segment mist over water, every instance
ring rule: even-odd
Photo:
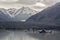
[[[32,31],[28,32],[20,31],[0,31],[0,40],[60,40],[60,32],[58,31],[54,31],[51,33],[38,33],[34,32],[34,34]]]

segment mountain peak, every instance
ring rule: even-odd
[[[20,21],[23,20],[21,21],[28,19],[31,15],[32,17],[33,13],[36,13],[36,11],[32,9],[31,9],[28,7],[23,7],[19,9],[12,8],[8,9],[0,8],[0,12],[1,10],[0,15],[1,17],[1,14],[3,18],[5,15],[7,19],[7,17],[10,18],[12,20],[16,21]],[[4,19],[5,19],[5,18],[4,17]]]

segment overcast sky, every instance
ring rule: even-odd
[[[60,2],[60,0],[0,0],[0,8],[19,8],[23,6],[25,6],[32,7],[33,9],[33,7],[37,9],[38,8],[42,8],[52,4],[58,2]]]

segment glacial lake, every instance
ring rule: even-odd
[[[54,31],[51,33],[41,33],[29,31],[28,32],[22,31],[11,31],[3,30],[5,31],[1,30],[0,31],[0,40],[60,40],[60,31]]]

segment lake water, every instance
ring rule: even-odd
[[[60,32],[58,31],[54,31],[51,33],[42,33],[34,32],[34,33],[31,31],[26,32],[24,31],[0,31],[0,40],[60,40]]]

